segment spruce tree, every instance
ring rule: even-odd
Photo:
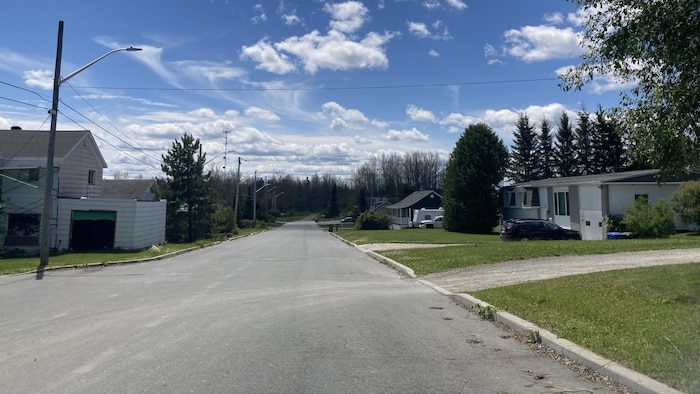
[[[543,119],[541,126],[541,131],[538,144],[538,169],[537,173],[539,179],[547,179],[555,176],[555,154],[553,144],[553,137],[551,133],[551,127],[547,119]]]
[[[556,136],[557,140],[555,144],[555,166],[558,176],[565,177],[580,175],[579,174],[576,161],[574,138],[572,127],[568,115],[564,111],[560,118]]]
[[[498,221],[498,212],[501,205],[497,189],[504,177],[508,158],[508,151],[500,139],[489,126],[482,123],[474,125],[470,125],[458,140],[449,158],[445,172],[443,203],[445,211],[445,227],[450,231],[484,233],[489,233]]]
[[[590,120],[590,113],[583,107],[578,114],[578,123],[575,132],[575,140],[576,158],[578,166],[578,172],[582,175],[587,175],[595,173],[593,166],[593,159],[592,154],[593,152],[591,140],[592,128]]]
[[[534,127],[530,124],[528,115],[521,113],[516,124],[516,130],[514,136],[514,144],[512,147],[509,164],[508,175],[513,181],[517,183],[529,181],[537,178],[538,163],[537,140],[537,136]]]
[[[597,173],[618,172],[624,170],[625,156],[625,151],[621,136],[618,132],[615,121],[607,115],[600,105],[596,112],[592,130],[591,142],[593,151],[593,167]]]

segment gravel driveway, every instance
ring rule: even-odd
[[[700,262],[700,248],[686,249],[663,250],[592,255],[549,257],[511,261],[501,263],[475,266],[446,271],[427,275],[422,278],[453,292],[465,292],[474,291],[566,276],[604,271],[654,266]]]

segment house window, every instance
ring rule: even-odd
[[[554,192],[555,211],[555,215],[562,216],[570,216],[569,201],[569,192]]]
[[[537,190],[526,190],[525,194],[524,192],[524,197],[523,206],[530,207],[534,207],[539,206],[539,196]]]
[[[8,222],[7,235],[5,241],[6,245],[11,246],[36,245],[38,241],[40,225],[40,214],[8,214]]]
[[[34,168],[32,169],[20,169],[18,173],[18,179],[24,181],[32,182],[33,181],[38,181],[39,179],[39,170],[38,168]]]
[[[516,199],[515,192],[505,191],[503,195],[504,201],[504,207],[514,207],[516,204]]]
[[[88,175],[88,184],[93,185],[95,184],[95,171],[93,170],[89,170]]]
[[[643,199],[648,202],[649,201],[648,194],[635,194],[634,199],[636,201],[640,199]]]

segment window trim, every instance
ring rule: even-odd
[[[88,184],[91,185],[95,185],[95,177],[96,171],[94,170],[88,170]]]
[[[554,196],[554,203],[555,213],[554,211],[555,216],[570,216],[570,210],[569,191],[557,191],[553,192]],[[559,195],[564,194],[564,210],[560,205],[560,199]]]

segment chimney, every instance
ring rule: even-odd
[[[14,131],[20,131],[23,129],[19,126],[11,126],[11,128],[10,129]]]

